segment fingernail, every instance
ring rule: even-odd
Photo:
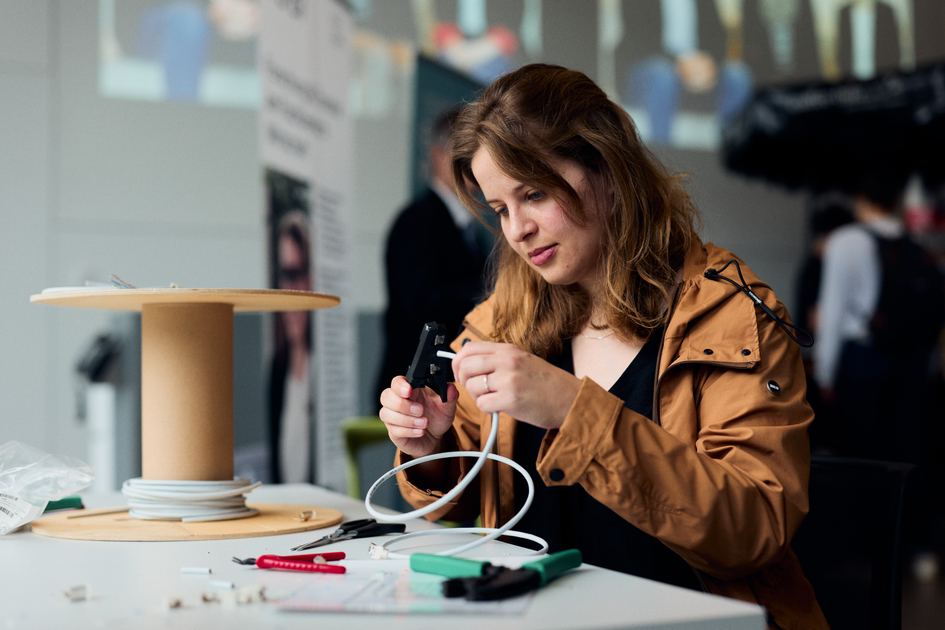
[[[410,389],[407,387],[402,387],[400,391],[402,396],[406,397],[410,395]]]
[[[415,429],[414,428],[413,433],[415,436],[422,436],[423,434],[423,430],[421,429]]]
[[[426,420],[422,418],[418,418],[414,420],[414,425],[417,427],[421,427],[425,426],[426,422]]]
[[[422,406],[418,405],[411,405],[410,410],[411,413],[415,415],[420,415],[422,412]]]

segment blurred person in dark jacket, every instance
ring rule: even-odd
[[[458,107],[441,113],[432,124],[429,156],[430,177],[428,189],[399,213],[388,236],[385,259],[388,303],[385,319],[386,346],[377,388],[378,394],[389,386],[393,377],[404,374],[412,360],[423,325],[433,321],[446,325],[449,336],[457,334],[464,317],[484,296],[484,270],[492,236],[468,209],[464,207],[452,190],[448,148]]]

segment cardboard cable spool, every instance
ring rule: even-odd
[[[218,481],[233,480],[233,312],[263,312],[313,310],[333,307],[341,302],[337,296],[302,291],[162,288],[144,289],[61,290],[31,296],[31,302],[62,306],[142,312],[142,478],[146,480]],[[236,520],[187,523],[176,521],[148,521],[131,518],[128,513],[114,510],[63,513],[39,519],[31,525],[34,532],[47,536],[93,540],[125,540],[144,541],[234,538],[273,535],[330,527],[343,519],[341,513],[330,508],[247,503],[260,511],[256,516]],[[296,520],[299,512],[313,510],[314,517],[306,521]]]

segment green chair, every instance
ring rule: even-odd
[[[375,442],[388,440],[388,433],[386,427],[378,416],[361,416],[348,418],[342,422],[342,429],[344,434],[346,447],[347,479],[348,495],[357,499],[363,499],[360,486],[359,468],[357,458],[358,451],[363,447]]]

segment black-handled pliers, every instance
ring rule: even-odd
[[[354,538],[362,538],[404,532],[406,528],[405,523],[380,523],[373,519],[361,519],[342,523],[340,527],[332,533],[312,542],[294,547],[292,551],[304,550],[319,547],[337,542]]]

